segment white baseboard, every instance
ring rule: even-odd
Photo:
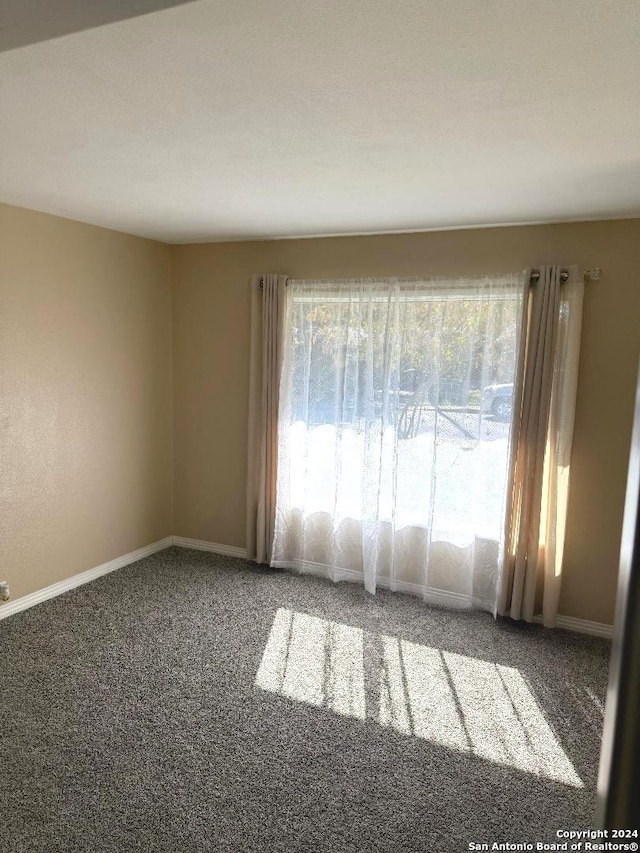
[[[172,546],[209,552],[243,559],[247,559],[247,552],[245,548],[176,536],[170,536],[154,543],[17,599],[0,605],[0,620],[36,605],[111,572]],[[556,627],[566,630],[611,639],[613,635],[613,625],[559,615],[556,620]],[[466,596],[433,590],[427,596],[427,601],[452,607],[465,606]],[[395,581],[395,590],[423,597],[423,588],[419,585],[401,581]],[[350,580],[362,580],[358,573],[345,571],[339,579]],[[389,580],[381,579],[379,583],[381,587],[390,587]],[[542,617],[535,617],[533,621],[541,625]],[[309,565],[304,568],[315,574]]]
[[[425,590],[422,585],[397,579],[378,577],[376,581],[377,587],[416,596],[428,602],[456,609],[468,607],[471,602],[470,598],[463,594],[432,588]],[[324,564],[300,560],[294,561],[278,561],[273,563],[274,568],[281,568],[338,582],[345,581],[363,584],[363,576],[361,572],[342,568],[337,568],[330,572]]]
[[[172,538],[174,546],[189,549],[205,551],[222,555],[235,557],[243,559],[247,559],[247,553],[246,548],[221,544],[183,537],[173,536]]]
[[[613,635],[613,625],[605,623],[596,622],[577,618],[558,615],[556,619],[556,627],[562,629],[604,638],[607,639],[612,639]],[[542,616],[536,616],[533,621],[538,624],[542,624]]]
[[[116,570],[162,550],[169,548],[173,543],[173,537],[170,536],[129,553],[103,564],[85,571],[24,596],[0,605],[0,620],[22,611]]]
[[[463,594],[434,589],[425,590],[421,585],[394,579],[393,586],[388,578],[379,578],[376,584],[382,588],[392,588],[396,591],[420,597],[427,602],[457,609],[467,607],[471,604],[491,610],[490,603],[473,600]],[[559,615],[556,620],[556,628],[611,639],[613,635],[613,625]],[[313,563],[308,561],[298,561],[288,562],[282,561],[274,564],[275,567],[288,569],[326,578],[330,577],[324,564]],[[363,583],[361,573],[343,569],[336,569],[330,579],[337,581],[345,580]],[[534,622],[542,625],[542,617],[535,617]],[[214,546],[213,551],[224,546]]]

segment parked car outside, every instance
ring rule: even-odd
[[[508,420],[511,416],[513,404],[513,392],[514,388],[513,383],[505,383],[503,384],[494,384],[487,386],[483,389],[481,400],[481,412],[487,414],[492,414],[501,420]]]

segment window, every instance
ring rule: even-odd
[[[377,581],[411,584],[469,599],[477,597],[479,582],[488,597],[495,582],[504,518],[510,443],[510,403],[519,346],[524,290],[524,276],[416,281],[289,282],[280,405],[278,481],[274,562],[341,576],[362,575],[372,592]]]

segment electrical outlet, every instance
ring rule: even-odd
[[[2,581],[0,584],[0,600],[5,601],[9,600],[10,596],[9,583],[6,581]]]

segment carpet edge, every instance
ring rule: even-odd
[[[131,564],[160,551],[167,549],[173,545],[173,537],[169,536],[100,565],[79,573],[21,597],[0,606],[0,620],[30,608],[36,605],[94,580],[104,575]]]

